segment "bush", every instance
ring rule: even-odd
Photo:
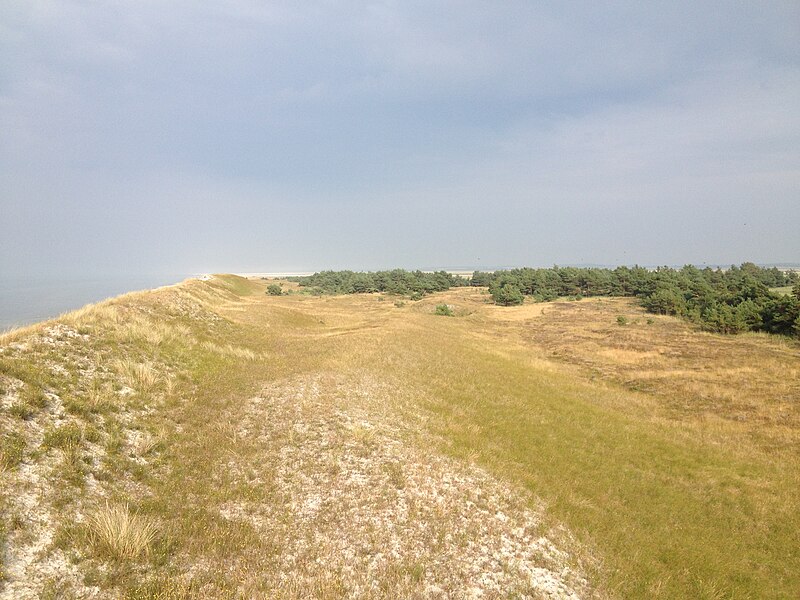
[[[496,304],[504,306],[520,305],[523,303],[524,299],[523,295],[518,286],[510,283],[506,283],[501,286],[491,289],[491,294]]]
[[[277,284],[272,283],[274,284],[270,284],[267,288],[267,294],[273,296],[281,296],[283,293],[281,286]]]
[[[435,314],[441,316],[448,316],[452,317],[454,314],[451,308],[446,304],[438,304],[435,309]]]
[[[621,326],[624,326],[628,324],[628,318],[622,315],[618,315],[616,319],[617,324]]]

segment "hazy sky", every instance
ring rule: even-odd
[[[2,0],[0,14],[0,273],[189,273],[211,271],[272,271],[309,269],[625,263],[658,264],[800,261],[800,2],[550,2],[314,2],[182,1],[90,2]]]

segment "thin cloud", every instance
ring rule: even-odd
[[[638,3],[561,3],[544,7],[527,3],[268,3],[235,1],[200,7],[190,2],[106,7],[68,2],[9,2],[0,7],[0,205],[8,233],[2,241],[0,271],[84,268],[99,254],[111,269],[138,247],[141,270],[213,262],[216,268],[268,270],[343,266],[360,267],[472,264],[549,264],[555,262],[683,262],[799,259],[800,241],[792,225],[800,221],[800,34],[800,7],[795,3],[674,3],[657,7]],[[57,253],[41,237],[59,240]]]

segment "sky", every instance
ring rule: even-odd
[[[0,275],[93,275],[349,269],[481,267],[566,264],[708,264],[800,262],[800,2],[513,2],[344,2],[182,1],[92,2],[4,0],[0,9]]]

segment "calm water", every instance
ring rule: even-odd
[[[0,277],[0,331],[13,327],[33,323],[55,317],[64,312],[76,309],[91,303],[132,291],[152,288],[179,282],[191,275],[178,275],[174,276],[146,276],[82,279],[58,279],[54,278],[38,279],[34,277],[16,278]]]

